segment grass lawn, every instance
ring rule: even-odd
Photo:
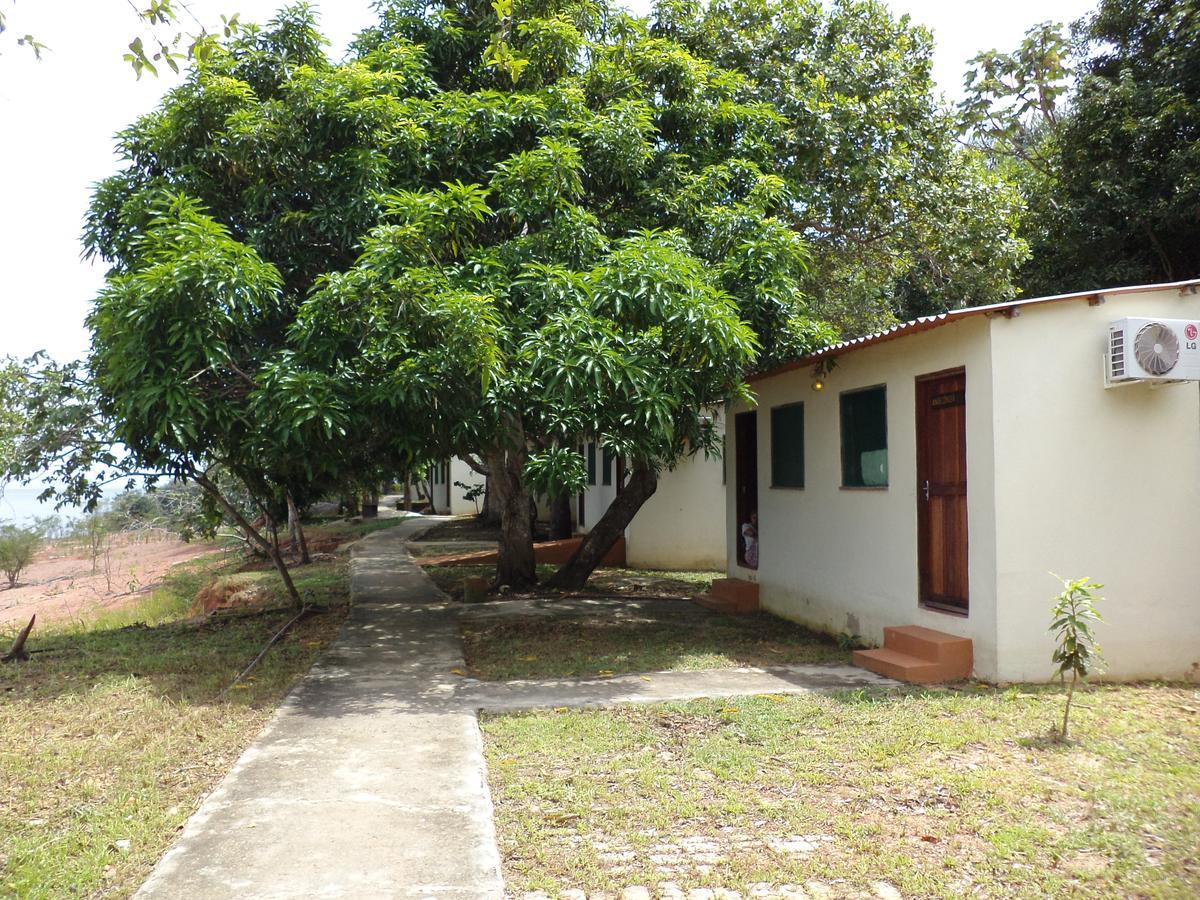
[[[849,652],[838,647],[836,643],[792,623],[764,614],[751,617],[712,616],[701,620],[673,622],[627,622],[602,615],[579,618],[464,621],[463,630],[466,660],[473,676],[486,680],[604,675],[621,673],[781,665],[795,663],[849,663]]]
[[[464,621],[463,630],[466,658],[471,675],[486,680],[602,675],[637,672],[780,665],[795,663],[848,663],[850,654],[828,638],[769,615],[746,617],[707,616],[687,604],[685,599],[707,590],[717,572],[672,572],[615,568],[597,569],[584,589],[565,594],[538,590],[522,595],[552,601],[567,596],[642,599],[664,599],[679,603],[679,615],[664,621],[618,619],[609,614],[550,619],[532,618]],[[463,579],[470,576],[491,577],[494,566],[428,566],[425,571],[450,597],[461,600]],[[538,566],[540,579],[554,573],[556,566]],[[670,610],[670,603],[661,605],[663,614]]]
[[[27,898],[131,895],[190,814],[262,728],[280,700],[334,636],[346,612],[348,595],[345,558],[330,558],[292,570],[298,588],[325,611],[299,622],[268,654],[247,680],[222,698],[221,693],[292,613],[282,609],[190,619],[191,602],[202,585],[243,568],[241,558],[217,553],[177,568],[138,607],[107,615],[84,626],[35,628],[27,648],[36,651],[31,661],[0,666],[0,868],[0,895]],[[259,582],[285,605],[277,575],[269,569],[238,576]],[[372,522],[363,528],[336,526],[339,540],[373,528]]]
[[[870,896],[883,881],[907,897],[1194,897],[1200,894],[1200,701],[1196,687],[1106,686],[1087,691],[1072,727],[1077,741],[1066,746],[1046,740],[1049,726],[1062,711],[1057,688],[1017,687],[1002,690],[971,686],[960,690],[904,691],[884,696],[776,696],[594,711],[560,711],[487,717],[483,728],[508,890],[608,890],[673,882],[683,889],[704,886],[746,890],[756,883],[810,885],[811,896]]]

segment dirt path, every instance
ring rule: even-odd
[[[118,609],[135,602],[155,587],[173,566],[218,549],[216,545],[184,542],[173,536],[157,536],[147,540],[128,535],[115,535],[106,551],[99,553],[94,562],[90,550],[76,542],[58,542],[43,549],[29,568],[23,572],[15,588],[8,588],[5,580],[0,588],[0,625],[26,620],[35,612],[42,621],[82,618],[102,610]]]

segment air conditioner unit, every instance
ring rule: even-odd
[[[1200,322],[1170,319],[1126,318],[1114,322],[1110,325],[1106,357],[1105,380],[1108,387],[1137,382],[1173,383],[1200,380]]]

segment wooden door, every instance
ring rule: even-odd
[[[757,412],[744,412],[735,415],[736,465],[735,485],[736,495],[736,523],[737,559],[739,564],[745,565],[745,546],[741,536],[741,526],[750,520],[751,513],[757,512],[758,490],[757,459]]]
[[[965,370],[960,369],[917,378],[916,393],[918,544],[920,604],[966,614],[969,606]]]

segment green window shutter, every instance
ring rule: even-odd
[[[604,449],[602,457],[602,481],[603,485],[611,485],[613,478],[613,463],[615,456],[609,449]]]
[[[804,488],[804,403],[796,403],[771,409],[771,487]]]
[[[588,484],[593,486],[596,485],[596,445],[594,441],[587,444],[587,462]]]
[[[886,387],[877,387],[843,394],[840,397],[841,428],[842,484],[847,487],[882,487],[888,485],[887,443]]]

